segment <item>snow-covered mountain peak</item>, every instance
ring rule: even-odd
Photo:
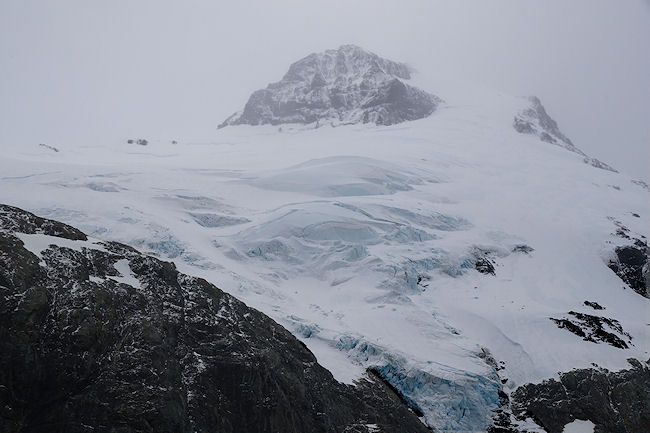
[[[275,125],[289,123],[309,124],[372,123],[387,125],[423,118],[434,112],[441,100],[437,97],[405,83],[411,76],[410,68],[404,64],[385,59],[354,45],[344,45],[336,49],[312,54],[292,64],[281,80],[253,93],[242,111],[234,114],[219,126],[246,124],[256,125],[267,124]]]
[[[524,134],[530,134],[538,136],[542,141],[557,145],[584,157],[584,162],[598,168],[616,172],[617,170],[605,163],[597,159],[590,157],[574,145],[570,139],[561,132],[555,120],[549,116],[539,98],[535,96],[531,96],[527,98],[529,102],[529,106],[517,114],[514,118],[513,126],[517,132]]]
[[[313,53],[292,64],[281,81],[302,81],[307,80],[312,81],[317,80],[317,86],[321,82],[330,84],[339,79],[347,77],[357,79],[368,78],[376,76],[406,79],[412,78],[410,68],[405,64],[385,59],[373,53],[367,51],[355,45],[343,45],[337,49],[333,49],[318,53]]]

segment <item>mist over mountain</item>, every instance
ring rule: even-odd
[[[436,82],[425,68],[416,74],[411,67],[349,44],[309,55],[289,65],[284,77],[251,94],[244,106],[204,139],[138,136],[103,142],[11,143],[3,147],[0,172],[0,330],[0,432],[119,431],[327,432],[358,433],[437,431],[444,432],[559,433],[581,428],[589,432],[640,432],[650,428],[650,387],[647,313],[650,303],[648,184],[593,157],[563,132],[571,125],[545,108],[540,98],[518,96],[465,83]],[[260,80],[272,81],[259,63]]]

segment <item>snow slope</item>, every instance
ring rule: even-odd
[[[147,147],[124,142],[76,145],[54,142],[59,152],[37,145],[4,146],[0,160],[0,201],[74,225],[94,237],[124,242],[173,260],[181,271],[199,275],[267,314],[299,336],[338,380],[352,382],[371,367],[389,381],[422,416],[423,420],[440,431],[483,431],[490,422],[491,410],[498,406],[498,391],[555,376],[558,372],[595,364],[612,369],[624,368],[627,358],[649,359],[650,339],[648,320],[649,300],[631,290],[605,265],[615,246],[626,242],[615,234],[617,220],[638,237],[648,235],[648,191],[625,175],[584,165],[583,156],[513,130],[513,118],[529,105],[529,100],[480,90],[432,89],[448,102],[429,118],[388,127],[363,125],[306,129],[301,126],[240,126],[221,129],[209,141],[178,143],[152,139]],[[627,349],[586,341],[549,320],[566,316],[569,310],[616,319],[631,338]],[[474,267],[479,259],[494,262],[494,275],[479,273]],[[598,312],[583,303],[588,300],[606,307]]]

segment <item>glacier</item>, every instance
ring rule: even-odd
[[[646,187],[625,174],[584,165],[585,154],[543,141],[539,135],[517,132],[512,121],[530,108],[531,99],[457,86],[416,83],[444,99],[430,117],[400,124],[304,125],[229,126],[200,142],[152,140],[144,148],[121,141],[102,143],[56,143],[57,153],[36,145],[4,145],[0,163],[2,201],[75,226],[94,237],[120,241],[173,261],[182,272],[200,276],[268,315],[294,333],[341,382],[352,383],[372,371],[381,376],[437,431],[485,431],[499,402],[499,392],[509,393],[521,385],[556,377],[558,372],[597,365],[614,370],[625,367],[627,358],[648,359],[647,299],[630,289],[606,264],[613,250],[629,241],[617,235],[616,219],[636,238],[646,238],[650,211]],[[569,311],[611,318],[631,337],[628,349],[585,340],[557,326],[550,318],[564,318]],[[486,347],[502,367],[498,371],[478,355]],[[475,265],[479,259],[490,260],[494,273],[480,273]],[[606,307],[600,312],[584,304],[587,300]]]

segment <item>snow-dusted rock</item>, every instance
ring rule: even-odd
[[[595,158],[591,158],[573,144],[571,140],[562,133],[559,129],[556,121],[549,116],[538,97],[533,96],[529,97],[530,105],[515,116],[513,124],[514,129],[519,133],[536,135],[543,141],[562,147],[572,152],[579,154],[584,158],[584,162],[597,168],[617,172],[617,170],[605,163]]]
[[[621,278],[629,287],[642,296],[650,299],[650,251],[645,236],[632,231],[620,221],[614,218],[609,217],[616,228],[615,235],[622,244],[618,246],[611,252],[607,261],[607,266]],[[640,215],[631,212],[632,217],[640,218]]]
[[[622,246],[615,249],[615,257],[607,265],[627,284],[638,293],[647,298],[650,298],[650,263],[647,243],[639,241],[633,245]]]
[[[407,65],[387,60],[353,45],[344,45],[337,49],[311,54],[291,65],[288,71],[281,80],[253,93],[242,111],[234,114],[223,122],[220,127],[243,124],[257,125],[266,124],[275,125],[289,123],[310,124],[371,123],[387,125],[423,118],[433,113],[442,100],[437,97],[404,82],[411,77],[411,71]]]
[[[622,433],[647,431],[650,426],[650,375],[649,363],[630,359],[631,368],[619,371],[611,371],[595,368],[573,370],[559,375],[559,380],[552,379],[538,384],[529,384],[520,388],[514,393],[512,406],[516,415],[521,418],[532,417],[549,433],[559,433],[570,431],[564,427],[575,420],[588,420],[596,426],[594,432]],[[500,430],[506,432],[511,430]]]
[[[551,318],[552,321],[556,323],[559,328],[566,329],[587,341],[597,343],[601,342],[606,343],[618,348],[625,349],[629,347],[632,343],[631,337],[621,326],[617,320],[601,316],[570,311],[562,319]]]

